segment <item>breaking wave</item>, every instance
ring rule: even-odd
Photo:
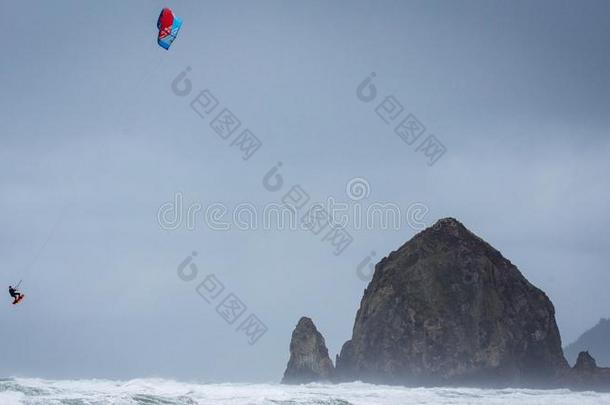
[[[446,404],[491,405],[499,404],[574,405],[593,405],[610,404],[610,394],[589,392],[572,392],[568,390],[537,390],[515,389],[492,390],[463,388],[410,388],[373,385],[356,382],[336,385],[314,384],[298,386],[285,386],[277,384],[193,384],[161,379],[139,379],[127,381],[92,380],[48,380],[25,378],[0,379],[0,405],[40,405],[44,404],[87,405],[117,404],[122,405],[326,405],[398,405],[425,404],[442,405]]]

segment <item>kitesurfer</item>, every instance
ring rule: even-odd
[[[17,289],[16,287],[9,286],[9,292],[10,296],[14,299],[15,302],[19,301],[21,299],[22,295]]]

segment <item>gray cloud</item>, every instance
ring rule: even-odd
[[[608,205],[610,73],[608,3],[603,1],[567,2],[407,2],[391,1],[178,3],[170,4],[184,20],[183,30],[169,53],[155,45],[155,20],[161,5],[148,2],[45,2],[5,4],[0,21],[12,38],[3,48],[0,136],[0,241],[5,285],[23,279],[24,305],[0,311],[1,374],[49,377],[131,377],[156,375],[191,379],[277,381],[287,360],[290,331],[301,315],[312,316],[334,353],[348,337],[364,286],[355,267],[374,249],[378,259],[410,238],[415,231],[353,231],[354,243],[339,257],[307,232],[246,231],[214,232],[208,229],[165,231],[157,226],[157,209],[179,191],[190,201],[266,204],[281,197],[262,188],[262,176],[280,160],[287,185],[300,184],[317,200],[345,196],[346,182],[360,176],[371,184],[370,199],[408,204],[421,201],[431,208],[426,221],[452,215],[500,250],[553,299],[565,343],[608,314]],[[270,327],[266,335],[253,347],[176,275],[176,266],[195,249],[201,273],[215,273]],[[194,89],[210,88],[265,144],[247,163],[189,108],[189,99],[179,99],[170,91],[171,80],[188,65]],[[357,100],[355,87],[374,70],[380,97],[392,94],[447,146],[447,154],[432,167],[375,115],[374,106]],[[68,210],[31,269],[23,269],[37,255],[65,206]]]

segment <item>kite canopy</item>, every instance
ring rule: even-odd
[[[182,24],[182,20],[174,15],[173,11],[168,8],[163,8],[160,14],[157,22],[157,26],[159,30],[158,37],[158,44],[165,49],[168,50],[172,43],[175,39],[180,29]]]

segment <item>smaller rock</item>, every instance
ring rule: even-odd
[[[595,359],[590,355],[588,351],[584,351],[579,353],[577,361],[574,367],[575,370],[582,371],[593,371],[598,369]]]
[[[598,367],[595,359],[590,355],[588,351],[584,351],[579,353],[576,365],[565,373],[558,383],[557,387],[564,387],[579,391],[588,390],[603,391],[607,392],[610,391],[610,368],[602,368]]]
[[[306,317],[302,317],[293,332],[290,344],[290,358],[281,384],[304,384],[314,382],[321,382],[333,380],[334,374],[334,367],[329,357],[328,351],[323,336],[319,333],[312,320]]]
[[[586,350],[595,358],[599,367],[610,367],[610,345],[607,343],[610,342],[610,319],[602,319],[596,325],[582,334],[576,341],[569,345],[564,349],[564,353],[570,364],[575,364],[577,358],[579,353]]]

